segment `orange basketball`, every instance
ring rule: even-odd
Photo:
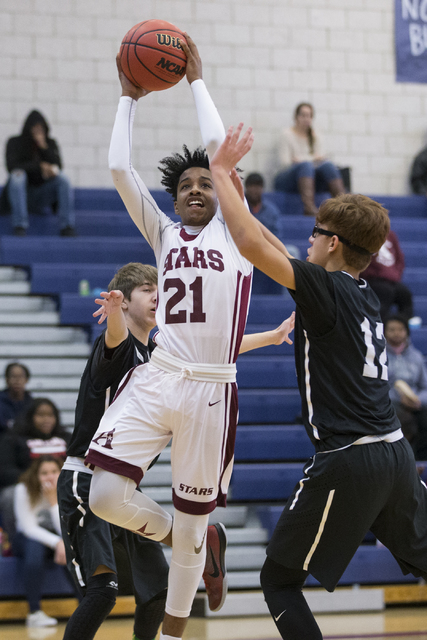
[[[136,85],[150,91],[158,91],[166,89],[178,83],[185,76],[186,62],[186,56],[179,43],[179,39],[185,40],[183,32],[172,24],[162,20],[147,20],[136,25],[130,29],[123,39],[120,48],[120,58],[123,71],[128,79]]]

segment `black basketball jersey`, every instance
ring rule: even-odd
[[[357,280],[344,271],[327,272],[322,266],[296,260],[291,260],[295,276],[296,290],[290,292],[297,305],[295,332],[295,354],[298,383],[301,396],[303,421],[309,436],[318,451],[332,450],[348,445],[364,436],[384,435],[398,429],[400,425],[389,397],[386,350],[383,326],[379,313],[380,305],[377,296],[363,279]]]
[[[127,339],[114,349],[107,349],[105,345],[105,330],[96,340],[82,376],[76,407],[74,430],[67,451],[67,456],[84,457],[101,419],[106,409],[113,399],[119,385],[126,373],[134,366],[148,361],[155,345],[150,338],[148,346],[144,345],[129,332]]]

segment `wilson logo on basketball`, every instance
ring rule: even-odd
[[[161,66],[162,69],[166,69],[167,72],[173,73],[176,75],[181,76],[183,75],[185,71],[185,67],[179,65],[173,62],[162,57],[156,65],[157,67]]]
[[[156,35],[157,39],[157,43],[160,45],[166,46],[170,46],[177,49],[181,49],[181,46],[179,42],[179,39],[168,34],[161,33],[157,33]]]

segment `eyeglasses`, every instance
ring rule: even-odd
[[[345,238],[336,233],[319,227],[315,225],[311,234],[314,239],[319,235],[324,235],[328,237],[334,237],[334,236],[338,237],[339,241],[358,253],[365,255],[372,255],[369,251],[357,245],[353,244]]]

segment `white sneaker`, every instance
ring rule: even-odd
[[[30,627],[49,627],[54,626],[58,624],[58,620],[54,618],[49,616],[41,610],[28,614],[26,624]]]
[[[56,627],[27,627],[27,640],[46,640],[54,636],[57,637],[57,631]]]

